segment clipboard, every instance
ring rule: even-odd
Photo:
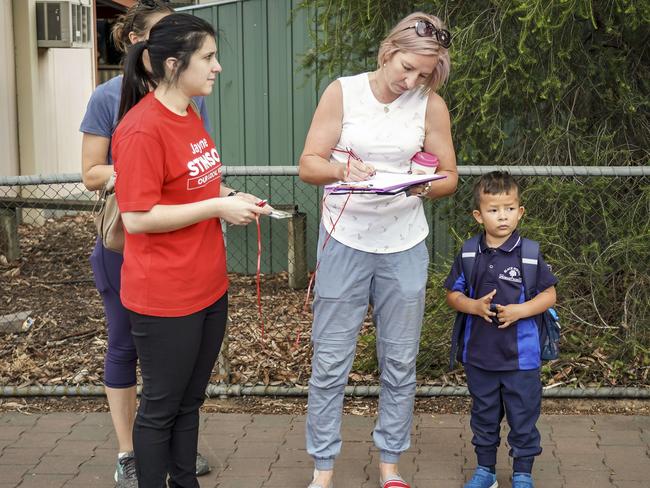
[[[371,178],[367,180],[356,182],[337,182],[324,187],[329,194],[346,194],[350,193],[365,194],[387,194],[392,195],[397,194],[413,186],[418,185],[437,180],[446,178],[446,175],[428,174],[416,174],[394,173],[382,172],[376,174]]]

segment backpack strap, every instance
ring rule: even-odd
[[[469,297],[473,281],[473,270],[476,257],[478,251],[481,234],[477,234],[463,243],[461,253],[463,274],[465,277],[466,288],[465,293]]]
[[[465,278],[465,295],[472,297],[473,269],[479,246],[480,239],[482,234],[477,234],[463,243],[461,251],[462,265],[462,271]],[[456,356],[458,352],[460,339],[463,332],[466,320],[466,313],[457,312],[452,334],[450,357],[450,370],[454,369],[456,360]]]
[[[521,245],[521,253],[522,275],[524,287],[524,294],[527,302],[537,294],[537,272],[539,251],[540,247],[538,242],[530,239],[522,238]]]
[[[540,349],[542,360],[550,360],[557,359],[559,354],[558,344],[559,340],[559,328],[557,315],[554,309],[550,308],[536,317],[539,329]],[[528,239],[522,238],[521,252],[522,270],[522,275],[524,287],[524,294],[527,302],[537,294],[537,273],[539,250],[539,243]]]

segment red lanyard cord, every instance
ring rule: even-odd
[[[328,232],[326,237],[321,248],[321,254],[329,240],[334,232],[336,226],[341,217],[350,198],[351,194],[348,194],[339,214],[334,222],[332,222],[332,227],[330,232]],[[319,268],[320,264],[320,259],[316,266],[315,270],[310,279],[304,306],[304,310],[307,312],[310,295],[310,291],[317,272]],[[325,205],[325,198],[330,195],[328,194],[323,197],[323,205]]]
[[[321,253],[322,253],[326,245],[334,232],[336,225],[340,219],[351,196],[352,193],[348,194],[339,214],[336,219],[332,224],[331,231],[327,233],[327,235],[321,247]],[[316,265],[315,269],[310,278],[303,308],[303,312],[307,315],[309,308],[310,292],[320,265],[321,261],[319,260]],[[302,326],[301,326],[298,331],[295,343],[295,347],[298,347],[300,341]],[[330,192],[324,195],[322,202],[325,207],[325,199],[329,196]]]
[[[343,214],[352,194],[348,193],[339,213],[335,220],[332,219],[331,212],[328,212],[332,229],[327,234],[321,247],[321,255],[335,230],[336,226]],[[345,150],[334,147],[331,151],[346,153],[348,156],[346,166],[346,178],[350,173],[350,163],[351,159],[362,161],[360,157],[356,155],[352,149],[347,146]],[[315,269],[309,281],[308,287],[303,309],[303,313],[308,313],[309,302],[310,296],[310,292],[320,265],[320,259],[316,265]],[[325,192],[322,201],[322,207],[328,209],[326,201],[332,192]],[[295,348],[299,345],[302,328],[301,326],[298,331],[295,343]]]
[[[362,159],[349,147],[344,148],[346,149],[340,149],[336,147],[333,147],[335,148],[331,148],[332,152],[337,152],[344,153],[348,155],[347,159],[346,168],[346,178],[349,176],[350,172],[350,162],[351,158],[356,160],[362,162]]]
[[[265,329],[262,311],[261,298],[261,257],[262,253],[261,232],[260,222],[259,215],[256,215],[257,237],[257,259],[256,282],[257,295],[258,315],[260,323],[261,331],[261,336],[264,340]]]

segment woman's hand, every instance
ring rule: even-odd
[[[368,179],[375,174],[375,169],[373,165],[365,163],[362,161],[351,158],[349,164],[341,164],[342,174],[340,181],[349,182],[363,181]]]
[[[422,184],[412,186],[408,188],[408,195],[410,196],[425,197],[429,192],[431,188],[431,182],[427,182]]]
[[[254,195],[247,193],[239,191],[236,194],[229,198],[240,198],[250,203],[254,204],[258,204],[258,203],[263,200]]]
[[[219,216],[231,224],[236,225],[246,225],[253,221],[259,214],[270,215],[272,207],[268,205],[260,206],[256,204],[262,200],[252,195],[239,193],[231,197],[219,198],[220,207]]]
[[[411,196],[424,197],[428,194],[431,188],[431,182],[426,182],[421,184],[412,186],[407,189],[407,196]],[[421,175],[428,174],[424,171],[416,168],[417,169],[413,169],[411,173],[415,175]]]

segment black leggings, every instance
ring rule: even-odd
[[[198,488],[195,470],[199,422],[199,409],[204,400],[206,387],[208,383],[223,340],[227,318],[228,299],[226,294],[213,304],[196,313],[181,317],[158,317],[143,315],[130,311],[133,337],[139,358],[143,383],[140,403],[134,425],[133,438],[139,488],[160,488],[164,486],[166,473],[170,475],[169,488]]]

